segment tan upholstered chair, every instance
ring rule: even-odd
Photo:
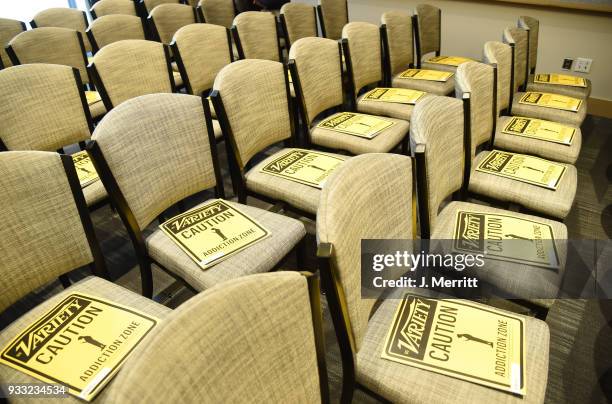
[[[236,13],[233,0],[200,0],[198,4],[197,9],[201,21],[207,23],[222,26],[229,29],[233,24]]]
[[[372,139],[368,139],[317,127],[318,123],[332,113],[346,111],[344,98],[340,51],[340,45],[335,41],[324,38],[302,38],[292,45],[289,55],[289,64],[296,89],[303,124],[306,132],[305,136],[310,143],[326,148],[346,151],[352,154],[360,154],[372,152],[389,152],[401,144],[404,154],[408,148],[408,136],[409,125],[407,121],[391,118],[385,118],[395,123]]]
[[[87,31],[88,36],[94,52],[95,53],[108,44],[122,40],[132,39],[145,40],[145,32],[142,21],[139,17],[119,14],[112,14],[99,17],[91,23]]]
[[[184,26],[196,23],[196,13],[194,8],[188,5],[182,4],[162,4],[157,6],[152,10],[147,18],[155,38],[168,46],[177,30]]]
[[[53,27],[57,27],[71,29],[79,31],[82,35],[86,51],[90,51],[92,50],[88,40],[85,36],[85,32],[88,25],[87,16],[85,12],[81,10],[69,8],[50,8],[40,12],[35,15],[30,23],[32,28]]]
[[[137,16],[136,4],[135,0],[99,0],[91,7],[90,11],[91,15],[94,20],[103,16],[112,15],[122,15]]]
[[[235,17],[231,30],[238,54],[240,59],[261,59],[273,61],[282,61],[282,56],[277,29],[276,18],[271,12],[264,12],[248,11],[240,14]]]
[[[347,0],[319,0],[319,3],[317,7],[317,11],[323,37],[335,40],[338,40],[342,38],[342,28],[349,22],[348,13],[348,4]]]
[[[288,48],[299,39],[309,37],[318,37],[318,32],[316,11],[315,7],[302,3],[286,3],[281,8],[279,17],[283,28],[284,38]]]
[[[413,89],[427,92],[432,94],[443,95],[451,94],[454,90],[454,77],[450,77],[447,81],[443,82],[437,81],[419,80],[408,78],[402,78],[401,75],[405,70],[414,68],[412,15],[399,11],[390,11],[383,13],[381,20],[381,29],[383,48],[383,53],[384,63],[386,67],[386,81],[388,86],[395,87]]]
[[[141,0],[144,7],[144,11],[146,15],[150,14],[153,9],[159,5],[164,4],[179,4],[183,2],[180,0]]]
[[[511,109],[513,115],[530,117],[558,122],[578,127],[582,125],[587,113],[587,101],[583,100],[577,112],[567,111],[539,106],[519,104],[519,101],[525,94],[524,90],[527,84],[529,67],[528,57],[529,53],[528,43],[529,31],[522,28],[510,27],[504,30],[503,38],[504,42],[513,45],[514,50],[513,61],[514,66],[512,79],[513,85],[511,88],[514,93]],[[552,91],[551,94],[558,94]]]
[[[12,66],[12,63],[10,59],[5,50],[5,48],[13,37],[24,31],[26,31],[26,27],[24,22],[12,19],[0,18],[0,62],[6,67]]]
[[[45,64],[29,64],[8,68],[0,72],[0,97],[3,101],[0,105],[0,150],[26,150],[55,151],[72,144],[81,143],[90,138],[93,125],[78,70],[66,66]],[[84,187],[83,192],[88,206],[93,209],[101,206],[106,202],[107,194],[101,182],[96,181]]]
[[[214,188],[215,197],[224,198],[223,187],[209,115],[203,110],[208,108],[208,102],[200,97],[181,94],[152,94],[130,99],[117,107],[97,126],[88,148],[97,169],[131,237],[139,260],[144,295],[150,296],[153,291],[151,265],[161,267],[197,291],[203,290],[227,280],[250,274],[270,271],[300,243],[306,233],[304,226],[300,221],[261,209],[235,203],[227,202],[257,221],[270,232],[270,236],[204,271],[160,229],[151,223],[163,212],[192,195]],[[153,230],[144,234],[146,228]]]
[[[109,386],[105,402],[191,402],[195,403],[232,402],[286,402],[329,403],[319,296],[315,276],[289,272],[279,272],[272,274],[253,275],[229,282],[197,295],[174,311],[153,330],[146,344],[140,345]],[[167,342],[181,340],[180,349]]]

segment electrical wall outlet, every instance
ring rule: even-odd
[[[590,72],[591,65],[592,63],[592,59],[584,58],[577,58],[573,69],[575,72],[588,73]]]
[[[560,67],[564,70],[571,70],[574,60],[573,58],[564,58],[562,63],[562,67]]]

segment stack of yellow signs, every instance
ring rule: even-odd
[[[557,249],[554,239],[554,232],[550,225],[536,221],[503,214],[462,211],[457,211],[454,233],[454,249],[458,251],[476,254],[485,254],[486,258],[503,261],[556,269],[560,266]]]
[[[494,150],[477,166],[476,171],[487,173],[519,181],[553,190],[556,190],[566,170],[566,166],[562,164],[556,163],[540,158],[527,155],[505,152]]]
[[[69,393],[90,402],[112,378],[128,356],[160,320],[137,310],[102,299],[84,294],[74,293],[67,297],[14,338],[0,353],[0,362],[45,382],[66,385]]]
[[[474,61],[473,59],[464,57],[454,56],[437,56],[430,59],[426,60],[427,63],[444,64],[442,65],[458,66],[463,63]]]
[[[80,151],[80,152],[73,154],[72,157],[77,173],[81,187],[85,187],[93,182],[98,180],[99,178],[91,159],[86,151]]]
[[[554,122],[550,121],[524,117],[512,117],[505,127],[502,129],[502,133],[532,138],[571,146],[576,130],[575,128]]]
[[[534,78],[534,83],[543,84],[549,84],[569,86],[579,87],[583,87],[583,88],[587,86],[586,81],[583,77],[569,75],[559,74],[536,74]]]
[[[88,105],[91,105],[101,101],[101,99],[100,94],[96,91],[85,91],[86,98]]]
[[[378,135],[384,130],[394,125],[394,122],[389,120],[370,115],[348,112],[341,112],[333,115],[323,120],[316,127],[356,136],[371,139]]]
[[[388,102],[393,103],[410,104],[414,105],[421,98],[427,94],[425,92],[416,90],[400,88],[375,88],[364,95],[363,99],[361,100],[368,101]]]
[[[268,237],[271,233],[250,217],[231,206],[222,199],[216,199],[170,219],[160,225],[160,229],[202,269],[206,269]]]
[[[420,80],[435,81],[446,82],[449,78],[453,76],[453,72],[438,71],[434,70],[422,69],[407,69],[398,76],[401,79],[411,79]]]
[[[345,157],[324,153],[301,149],[288,149],[286,153],[262,167],[260,171],[267,174],[321,189],[331,173],[345,161]]]
[[[532,105],[574,112],[577,112],[582,104],[582,100],[575,98],[556,94],[536,92],[526,92],[519,101],[519,104]]]
[[[522,395],[526,395],[525,348],[525,326],[522,317],[508,312],[462,300],[434,300],[407,293],[399,303],[385,342],[381,358],[508,392]]]

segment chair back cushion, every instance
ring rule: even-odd
[[[434,6],[427,4],[418,4],[416,8],[421,55],[423,56],[429,53],[440,51],[441,28],[440,13],[440,9]]]
[[[51,8],[41,11],[34,16],[33,19],[37,27],[56,27],[72,29],[79,31],[83,36],[84,44],[87,51],[91,51],[91,46],[85,35],[85,32],[87,28],[87,20],[85,12],[75,8],[60,7],[58,8]]]
[[[505,43],[509,44],[513,43],[515,44],[514,65],[514,92],[518,92],[520,87],[527,81],[526,70],[528,59],[528,54],[527,50],[528,42],[528,33],[525,29],[513,27],[509,27],[504,30],[503,39]]]
[[[98,48],[100,49],[111,43],[129,39],[141,40],[145,40],[145,33],[143,28],[142,21],[139,17],[135,16],[120,14],[113,14],[100,17],[93,21],[89,29],[93,35]]]
[[[381,23],[386,25],[389,50],[389,56],[391,71],[393,75],[398,74],[409,67],[408,66],[414,62],[413,53],[413,48],[412,19],[410,14],[399,11],[390,11],[384,13],[381,18]]]
[[[519,16],[518,28],[529,29],[529,57],[530,69],[535,69],[537,62],[537,57],[539,41],[539,20],[529,16]]]
[[[249,11],[242,13],[235,17],[233,24],[237,29],[245,59],[261,59],[275,61],[279,61],[278,41],[276,27],[276,20],[275,15],[269,12]]]
[[[153,20],[156,29],[162,43],[166,44],[170,44],[174,35],[178,29],[187,25],[196,23],[195,11],[193,7],[183,4],[162,4],[157,6],[151,11],[150,16]]]
[[[347,0],[319,0],[321,11],[323,18],[323,24],[325,28],[326,38],[337,40],[341,39],[343,27],[349,22]]]
[[[286,25],[287,33],[289,39],[289,43],[288,47],[299,39],[309,37],[316,37],[318,33],[317,34],[316,16],[314,7],[303,3],[285,3],[281,8],[280,12],[284,17]]]
[[[177,4],[182,3],[181,0],[142,0],[145,7],[146,12],[149,13],[156,7],[159,5],[164,4]]]
[[[497,64],[497,105],[498,113],[503,110],[509,108],[510,87],[511,81],[512,55],[511,47],[509,45],[495,41],[490,41],[485,43],[484,48],[484,59],[485,63],[493,64]]]
[[[234,3],[233,0],[200,0],[199,4],[202,8],[204,18],[206,23],[218,25],[222,26],[226,28],[231,28],[235,15]]]
[[[108,15],[122,15],[137,16],[135,4],[134,0],[97,0],[91,8],[91,11],[95,12],[96,18]]]
[[[373,24],[364,22],[352,22],[344,26],[342,33],[343,39],[347,39],[350,52],[350,60],[352,65],[353,75],[352,79],[354,84],[355,91],[358,93],[364,86],[376,83],[383,79],[383,72],[381,54],[381,44],[379,27]]]
[[[0,18],[0,60],[5,68],[13,65],[11,61],[6,53],[5,48],[13,37],[14,37],[25,30],[23,22],[16,20],[4,18]]]

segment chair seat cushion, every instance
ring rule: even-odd
[[[397,403],[426,403],[430,404],[455,403],[487,404],[494,403],[522,404],[543,402],[547,384],[550,334],[546,322],[525,316],[526,352],[526,384],[527,394],[522,398],[505,392],[437,373],[402,364],[381,358],[385,340],[400,301],[396,299],[387,299],[381,305],[369,321],[365,337],[356,359],[356,375],[357,381],[389,401]],[[415,290],[416,294],[432,296],[431,292]]]
[[[409,78],[399,78],[400,74],[399,74],[392,78],[392,87],[405,88],[418,90],[437,95],[448,95],[454,92],[455,88],[455,83],[454,76],[449,78],[446,82],[424,80],[420,80]],[[439,70],[438,68],[433,70]]]
[[[577,185],[577,169],[571,165],[566,165],[567,168],[556,190],[548,189],[516,180],[482,172],[476,171],[476,167],[489,155],[490,151],[484,151],[477,155],[472,165],[469,183],[469,191],[478,194],[501,201],[515,203],[533,211],[540,212],[551,217],[563,219],[568,215],[575,197]]]
[[[214,135],[217,140],[223,137],[223,135],[221,127],[219,121],[216,119],[212,119],[212,123]]]
[[[180,72],[174,71],[172,73],[174,81],[176,88],[179,88],[183,86],[183,80],[181,75]]]
[[[509,215],[550,225],[554,235],[554,239],[560,241],[555,243],[559,262],[559,269],[546,268],[523,264],[518,264],[495,260],[487,260],[485,267],[470,271],[466,269],[464,275],[469,276],[473,275],[507,293],[531,300],[538,299],[538,305],[550,306],[554,300],[546,300],[541,298],[551,298],[557,296],[564,276],[567,251],[567,228],[563,223],[534,216],[509,211],[488,206],[464,202],[452,201],[439,213],[431,236],[431,240],[450,240],[455,238],[455,225],[458,211],[463,211],[494,214]],[[444,245],[445,250],[450,246]]]
[[[581,148],[582,138],[581,129],[578,127],[574,127],[576,130],[571,145],[566,145],[538,139],[504,133],[503,130],[512,118],[505,116],[499,118],[496,125],[495,139],[494,144],[496,148],[519,153],[535,155],[547,159],[564,163],[574,164],[578,158]]]
[[[578,87],[574,86],[560,85],[541,83],[534,83],[533,80],[534,76],[531,74],[527,89],[528,91],[543,92],[554,93],[568,96],[582,99],[586,99],[590,96],[592,87],[591,81],[589,79],[585,79],[587,87]]]
[[[90,114],[92,118],[92,119],[96,120],[106,114],[107,111],[105,107],[103,102],[101,100],[89,105]]]
[[[157,227],[153,233],[146,238],[147,249],[151,258],[171,272],[177,275],[198,291],[202,291],[227,280],[233,279],[250,274],[263,273],[270,271],[284,258],[305,235],[306,231],[302,222],[288,217],[261,209],[228,201],[225,201],[234,208],[243,212],[259,223],[271,233],[269,237],[258,242],[238,253],[205,270],[203,270],[182,250],[166,235]]]
[[[82,188],[83,193],[86,201],[87,206],[90,207],[106,199],[108,195],[101,180],[97,180]]]
[[[517,92],[514,96],[511,109],[511,115],[530,117],[558,122],[578,127],[582,125],[587,113],[587,105],[586,101],[583,101],[577,112],[568,111],[544,107],[540,106],[520,104],[519,101],[525,93],[523,92]]]
[[[358,97],[357,102],[357,111],[361,113],[394,118],[407,121],[409,122],[415,105],[398,103],[366,100],[364,98],[367,94],[367,92]],[[424,95],[417,103],[421,100],[429,95]]]
[[[394,122],[394,125],[387,128],[373,138],[369,139],[317,127],[318,122],[314,122],[310,130],[310,137],[313,144],[332,149],[343,150],[355,155],[370,153],[380,153],[389,152],[399,145],[404,138],[408,136],[409,128],[409,121],[386,117],[384,119]]]
[[[434,63],[428,62],[428,60],[436,56],[434,55],[427,55],[422,58],[421,66],[420,69],[429,69],[433,70],[446,71],[454,73],[456,73],[457,68],[458,66],[447,65],[439,63]]]

